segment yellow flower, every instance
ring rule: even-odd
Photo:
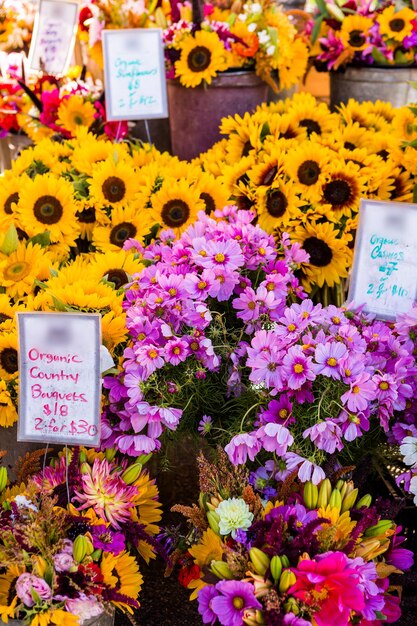
[[[373,24],[372,19],[359,15],[347,15],[343,21],[340,33],[340,38],[344,46],[354,52],[361,51],[367,47],[368,43],[367,36],[368,38],[369,31]]]
[[[377,19],[379,26],[380,34],[390,39],[393,39],[401,43],[403,42],[404,38],[412,33],[413,27],[413,20],[415,20],[415,12],[407,7],[397,11],[395,5],[389,6],[380,13]]]
[[[330,167],[323,183],[321,202],[330,209],[324,213],[330,221],[339,222],[343,216],[350,217],[353,211],[358,211],[360,199],[365,195],[366,178],[361,175],[359,166],[352,162],[347,163],[341,160]]]
[[[108,251],[104,253],[97,253],[91,256],[88,269],[89,275],[99,281],[104,279],[108,282],[113,283],[116,290],[120,288],[132,280],[133,276],[141,272],[143,266],[139,259],[135,258],[135,255],[128,251],[120,250],[116,252]]]
[[[330,150],[315,142],[303,142],[296,147],[289,150],[285,162],[285,166],[286,172],[290,178],[296,185],[302,199],[313,202],[319,200],[321,193],[321,187],[325,177],[326,169],[333,158]]]
[[[22,182],[20,178],[12,174],[7,169],[1,180],[0,191],[0,228],[6,230],[10,224],[11,218],[15,211],[16,205],[19,199],[19,192]]]
[[[16,607],[18,599],[16,595],[13,600],[10,604],[0,604],[0,618],[2,622],[7,624],[9,622],[9,618],[13,619],[15,617]]]
[[[79,626],[79,620],[78,616],[62,609],[56,609],[54,610],[48,610],[42,613],[38,613],[31,617],[31,626],[47,626],[51,625],[62,626]]]
[[[18,344],[16,331],[0,334],[0,377],[7,381],[16,378],[18,373],[18,355],[17,348]]]
[[[101,319],[102,341],[103,344],[113,356],[114,349],[121,343],[125,341],[127,337],[126,318],[126,314],[117,315],[112,311],[104,314]]]
[[[222,542],[219,536],[209,527],[203,534],[200,542],[192,546],[189,551],[192,556],[201,569],[205,566],[210,564],[212,560],[222,560],[223,553],[224,551]]]
[[[195,188],[198,189],[200,200],[204,201],[205,209],[205,213],[208,215],[212,215],[215,210],[223,209],[228,202],[229,198],[229,195],[224,185],[217,179],[209,173],[201,173]]]
[[[316,533],[321,545],[326,550],[335,550],[342,549],[350,539],[350,536],[357,523],[351,520],[349,511],[342,513],[335,507],[328,506],[322,507],[318,510],[318,517],[328,519],[329,523],[324,523],[320,526],[320,530]]]
[[[7,428],[11,426],[16,422],[18,417],[17,413],[16,408],[13,402],[5,381],[0,379],[0,427],[4,427]]]
[[[268,187],[260,187],[257,192],[256,197],[256,208],[258,216],[258,223],[260,227],[270,234],[277,228],[281,230],[285,230],[292,219],[302,219],[302,214],[299,209],[301,202],[295,192],[295,187],[292,182],[285,183],[281,178]]]
[[[127,205],[133,198],[137,190],[135,171],[129,164],[123,161],[116,161],[112,158],[108,158],[103,163],[99,163],[94,166],[90,182],[90,198],[99,206],[121,207]]]
[[[153,195],[151,199],[152,206],[149,210],[149,214],[152,222],[158,224],[165,229],[172,229],[177,236],[180,236],[188,227],[192,223],[196,220],[198,211],[205,208],[204,202],[200,197],[199,191],[194,186],[190,187],[187,181],[183,180],[176,182],[168,181],[162,185],[160,190]]]
[[[286,46],[282,46],[281,53],[279,60],[275,65],[278,71],[280,89],[288,89],[293,85],[300,82],[306,72],[309,55],[308,48],[301,38],[297,38]]]
[[[125,208],[116,207],[111,214],[111,220],[108,226],[98,226],[94,229],[93,236],[93,243],[96,248],[104,252],[111,251],[116,252],[123,248],[125,241],[132,238],[143,244],[143,237],[149,232],[151,225],[158,220],[151,220],[151,214],[149,210],[145,210],[134,203],[132,203]]]
[[[23,179],[16,211],[23,228],[30,237],[49,230],[51,242],[64,243],[72,247],[79,232],[75,215],[76,209],[73,196],[73,187],[69,182],[61,178],[55,178],[52,174],[37,175],[34,180],[28,179]]]
[[[143,582],[143,578],[139,571],[137,562],[135,557],[124,551],[116,556],[110,553],[104,553],[100,567],[103,575],[104,583],[115,589],[121,594],[130,598],[135,601],[138,596]],[[131,613],[133,612],[130,606],[123,602],[112,602],[115,606],[123,610],[127,610]]]
[[[49,278],[52,263],[47,252],[38,244],[18,242],[18,246],[15,252],[14,252],[4,259],[0,261],[0,286],[4,288],[9,296],[14,297],[22,296],[33,293],[35,279],[42,280]]]
[[[71,95],[63,100],[60,105],[57,112],[58,116],[57,120],[59,125],[63,127],[63,129],[74,135],[78,127],[83,126],[89,128],[93,122],[96,110],[92,103],[84,100],[84,98],[80,95]]]
[[[138,479],[134,482],[134,486],[138,488],[138,494],[134,500],[135,507],[132,511],[132,520],[144,525],[146,532],[152,536],[157,534],[160,531],[158,523],[162,517],[161,504],[158,499],[158,490],[155,480],[151,479],[147,471],[142,471]],[[137,547],[138,551],[147,563],[156,556],[153,548],[147,541],[140,540]]]
[[[181,55],[179,60],[175,64],[175,72],[181,83],[186,87],[197,87],[203,80],[210,84],[213,78],[217,73],[227,69],[227,63],[225,50],[223,45],[218,36],[215,32],[208,32],[201,30],[197,30],[194,36],[188,36],[181,42],[180,49]]]

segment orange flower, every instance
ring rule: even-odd
[[[232,44],[232,48],[233,52],[240,56],[245,57],[253,57],[258,50],[259,46],[259,40],[257,34],[249,31],[244,24],[237,22],[231,30],[232,34],[238,37],[244,43],[238,42]]]

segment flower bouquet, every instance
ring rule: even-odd
[[[413,564],[412,552],[402,547],[401,528],[381,514],[379,504],[373,505],[369,494],[359,497],[358,491],[351,480],[325,478],[318,486],[308,482],[304,486],[290,480],[283,484],[277,500],[262,501],[249,484],[247,472],[242,468],[237,472],[228,465],[221,451],[216,463],[210,463],[203,457],[199,457],[200,491],[199,502],[191,507],[177,505],[172,509],[183,514],[189,519],[190,531],[184,537],[175,529],[168,529],[163,535],[172,552],[172,560],[178,564],[180,584],[193,590],[191,599],[198,598],[198,609],[204,624],[220,624],[224,626],[290,625],[295,626],[345,626],[349,624],[374,625],[396,622],[400,618],[399,598],[390,582],[390,576],[408,570]]]
[[[337,70],[349,64],[360,66],[393,66],[416,65],[417,33],[416,11],[405,3],[392,1],[386,2],[370,2],[362,0],[350,0],[344,3],[335,1],[317,0],[317,9],[314,15],[314,27],[310,23],[312,43],[316,44],[312,51],[317,69],[330,70]]]
[[[158,530],[156,523],[160,518],[157,490],[140,463],[127,467],[126,461],[118,465],[92,450],[74,449],[22,484],[3,490],[6,485],[5,469],[1,467],[2,507],[0,514],[0,617],[4,621],[14,617],[31,626],[45,626],[49,624],[85,624],[103,614],[114,612],[115,608],[132,613],[140,605],[137,600],[142,580],[135,554],[141,554],[147,562],[155,556],[154,549],[157,544],[153,537]],[[30,466],[30,460],[26,460],[26,467]]]
[[[0,4],[0,50],[3,52],[10,52],[23,50],[27,52],[29,48],[33,27],[36,10],[36,4],[30,0],[2,0]]]

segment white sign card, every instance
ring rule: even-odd
[[[122,30],[103,30],[102,39],[104,59],[106,114],[108,120],[114,121],[135,120],[168,117],[165,70],[165,65],[161,29],[126,29]]]
[[[78,24],[78,11],[79,5],[77,1],[55,0],[39,0],[39,6],[35,21],[29,54],[29,68],[38,71],[42,70],[52,75],[64,74],[68,69],[73,51]]]
[[[374,200],[361,200],[353,266],[348,299],[358,305],[364,304],[364,312],[373,313],[379,319],[394,320],[397,314],[407,312],[417,298],[417,205],[397,202],[386,202]]]
[[[37,441],[75,445],[100,446],[100,411],[101,389],[100,363],[101,323],[99,314],[33,312],[17,313],[19,338],[19,408],[18,441]]]

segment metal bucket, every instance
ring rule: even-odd
[[[171,141],[173,154],[182,159],[192,159],[208,149],[221,138],[219,130],[220,120],[224,117],[237,114],[242,115],[246,112],[253,112],[257,106],[268,99],[268,85],[253,72],[249,71],[224,72],[214,79],[210,85],[191,88],[184,87],[176,80],[168,80],[168,98],[170,117]]]
[[[404,106],[412,102],[417,102],[417,90],[410,85],[409,81],[417,81],[417,67],[393,67],[348,67],[345,72],[330,72],[330,103],[332,110],[339,104],[348,102],[351,97],[359,102],[368,101],[374,102],[378,100],[386,101],[397,107]]]

